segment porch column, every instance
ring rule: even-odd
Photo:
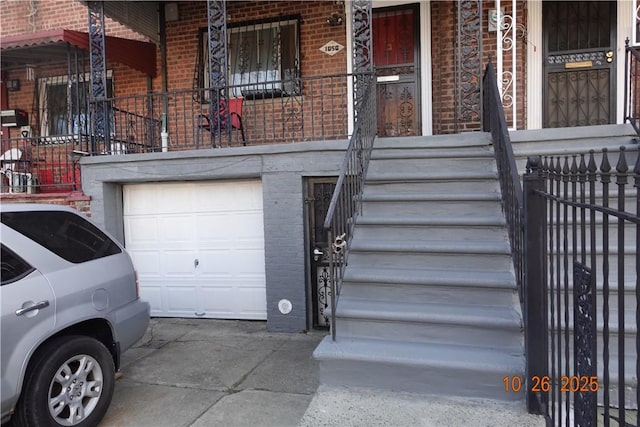
[[[517,129],[517,84],[516,71],[518,63],[516,40],[517,18],[516,14],[517,10],[517,4],[516,0],[505,1],[506,7],[502,5],[501,0],[496,0],[497,28],[497,38],[496,67],[499,90],[509,129]],[[503,7],[507,11],[503,13]]]
[[[227,38],[226,15],[226,0],[207,0],[208,20],[208,59],[210,88],[209,95],[209,114],[212,128],[217,129],[219,133],[223,129],[221,121],[222,118],[219,113],[221,105],[226,106],[228,101],[227,70]],[[228,132],[232,131],[229,127]]]
[[[107,95],[106,62],[105,39],[104,8],[103,2],[95,1],[88,2],[90,49],[90,80],[91,84],[90,103],[90,120],[91,126],[89,151],[92,155],[99,151],[97,145],[99,141],[96,139],[104,139],[105,143],[105,150],[110,152],[109,141],[109,129],[107,105],[106,99]]]
[[[352,30],[352,44],[354,83],[354,122],[357,123],[359,119],[359,114],[363,107],[364,97],[368,82],[373,82],[373,76],[365,74],[373,72],[373,64],[371,43],[372,31],[372,7],[371,0],[353,0],[351,3]]]
[[[455,131],[459,132],[461,128],[460,123],[481,122],[482,74],[482,0],[461,0],[457,3],[458,7],[457,59],[456,64],[456,107],[454,111]]]

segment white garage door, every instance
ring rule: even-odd
[[[262,190],[261,181],[218,181],[212,182],[164,183],[132,184],[124,186],[124,210],[125,244],[132,257],[138,273],[141,297],[150,302],[152,315],[171,317],[197,317],[239,319],[266,319],[266,303]]]

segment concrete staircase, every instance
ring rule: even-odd
[[[375,144],[363,194],[363,212],[357,223],[336,313],[336,342],[326,337],[313,354],[320,363],[320,382],[329,386],[353,386],[454,396],[467,396],[506,400],[523,399],[523,393],[505,392],[504,376],[524,375],[522,322],[504,216],[501,211],[500,190],[489,135],[484,133],[468,133],[463,135],[389,139],[378,139]]]

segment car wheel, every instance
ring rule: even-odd
[[[17,425],[32,426],[95,426],[104,417],[112,398],[115,380],[114,362],[107,348],[98,340],[83,336],[70,336],[54,339],[39,351],[25,379],[21,398],[16,409]]]

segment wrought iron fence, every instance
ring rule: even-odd
[[[495,71],[491,59],[486,68],[483,80],[483,131],[491,133],[502,196],[502,207],[507,221],[510,240],[512,257],[515,270],[517,283],[521,301],[523,300],[522,290],[525,272],[524,267],[523,212],[523,204],[522,185],[519,177],[500,96],[498,89]]]
[[[638,379],[640,375],[638,328],[640,324],[640,305],[638,247],[640,239],[640,158],[636,150],[630,154],[621,146],[615,168],[610,165],[609,154],[605,148],[599,159],[593,151],[587,156],[531,158],[528,162],[524,183],[526,214],[527,270],[526,295],[526,328],[538,331],[535,335],[527,335],[527,347],[537,349],[527,355],[527,377],[531,403],[529,409],[545,415],[549,424],[582,426],[637,425]],[[635,168],[631,172],[627,162],[635,156]]]
[[[629,122],[640,136],[640,52],[638,52],[639,46],[630,46],[628,37],[626,40],[625,69],[624,111],[624,120]]]
[[[377,130],[376,111],[376,97],[374,74],[366,73],[359,76],[354,77],[354,85],[361,85],[358,89],[363,94],[360,100],[361,104],[358,109],[354,131],[350,139],[338,179],[324,222],[324,228],[327,232],[330,253],[329,278],[331,285],[331,324],[332,340],[336,339],[336,308],[353,233],[354,226],[362,207],[361,198],[370,157]]]

